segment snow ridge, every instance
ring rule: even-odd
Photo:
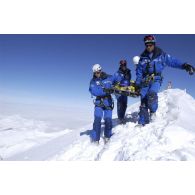
[[[122,161],[145,160],[195,160],[195,123],[192,122],[195,120],[195,100],[183,90],[177,89],[170,89],[159,93],[159,108],[153,121],[149,124],[141,128],[135,127],[138,115],[139,104],[135,104],[129,107],[127,111],[127,123],[124,125],[118,125],[116,119],[113,120],[114,124],[113,130],[114,134],[108,144],[104,145],[102,138],[99,147],[90,143],[89,136],[86,134],[85,138],[79,139],[64,151],[62,151],[58,154],[54,156],[51,160],[102,160],[111,161],[115,160]]]

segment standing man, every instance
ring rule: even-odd
[[[140,58],[139,63],[136,70],[136,85],[140,88],[141,102],[138,124],[143,125],[148,124],[155,114],[158,108],[158,97],[157,92],[158,94],[162,81],[162,72],[165,67],[168,66],[175,68],[182,69],[186,70],[191,76],[195,71],[194,67],[187,63],[179,61],[168,54],[166,54],[163,50],[156,46],[156,40],[154,36],[153,35],[149,35],[144,37],[145,49],[143,53],[141,54]]]
[[[108,142],[112,134],[112,118],[113,102],[112,98],[110,94],[113,93],[109,90],[112,88],[113,80],[113,76],[108,75],[104,72],[103,72],[101,67],[99,64],[95,64],[92,68],[93,72],[93,77],[90,82],[89,91],[92,95],[96,97],[94,104],[95,106],[94,115],[93,132],[92,130],[91,138],[92,142],[95,142],[98,146],[99,142],[101,133],[101,122],[103,115],[104,117],[105,124],[104,135],[104,139],[105,143]]]
[[[123,87],[128,86],[130,85],[131,75],[131,70],[127,68],[127,61],[125,60],[120,60],[119,64],[120,64],[118,71],[114,74],[114,81],[119,84],[119,85]],[[123,124],[125,123],[125,114],[127,107],[128,100],[127,98],[129,97],[122,95],[118,96],[117,97],[117,112],[118,118],[120,123]]]

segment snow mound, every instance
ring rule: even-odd
[[[140,128],[136,127],[139,107],[139,102],[127,108],[127,122],[124,126],[117,123],[117,119],[113,119],[113,135],[109,143],[108,142],[105,146],[102,138],[99,146],[91,144],[89,137],[90,130],[85,130],[77,140],[72,144],[52,157],[48,160],[102,160],[111,161],[115,160],[122,161],[145,160],[195,160],[195,100],[188,94],[184,91],[179,89],[170,89],[159,93],[159,107],[156,116],[150,124]]]

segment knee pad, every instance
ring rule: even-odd
[[[148,102],[148,107],[152,112],[156,112],[158,105],[158,97],[156,92],[149,92],[147,96]]]

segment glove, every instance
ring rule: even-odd
[[[193,75],[195,71],[195,68],[191,65],[187,63],[185,63],[184,65],[183,63],[183,67],[182,65],[183,69],[184,69],[191,75]]]
[[[104,88],[103,91],[108,94],[111,94],[115,91],[111,88]]]
[[[134,86],[136,91],[140,91],[141,87],[140,85],[135,84],[135,86]]]

